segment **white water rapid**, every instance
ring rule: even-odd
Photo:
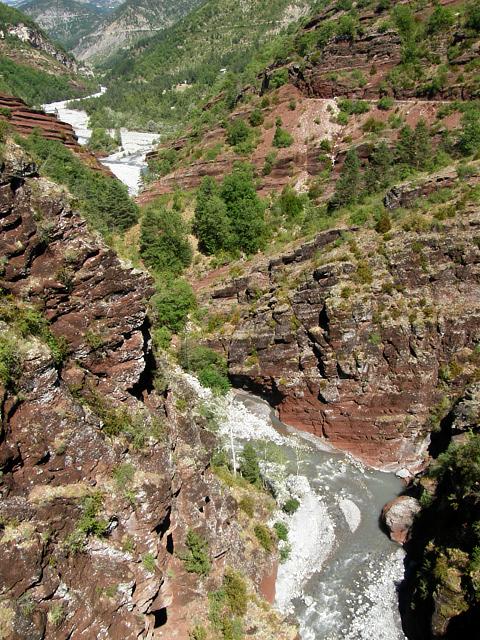
[[[404,552],[383,533],[378,524],[382,506],[402,490],[402,481],[394,475],[367,468],[347,454],[333,449],[324,442],[308,436],[279,422],[266,402],[247,393],[232,390],[225,398],[216,398],[193,378],[182,375],[202,403],[206,403],[214,413],[227,451],[231,450],[232,442],[238,456],[246,440],[254,442],[261,459],[262,470],[280,505],[291,496],[300,501],[299,509],[290,517],[280,510],[272,516],[271,524],[281,519],[289,528],[290,557],[278,569],[275,606],[282,613],[293,613],[299,622],[301,640],[405,640],[398,608],[397,586],[402,581]]]
[[[147,166],[145,160],[147,152],[151,150],[158,139],[158,134],[144,132],[132,131],[122,128],[120,132],[121,136],[121,149],[107,157],[101,159],[102,164],[109,168],[116,177],[128,187],[129,193],[133,196],[138,194],[141,184],[142,173]],[[61,120],[71,125],[75,131],[81,145],[86,145],[91,135],[91,131],[88,126],[88,115],[84,110],[68,108],[69,101],[61,101],[43,105],[43,109],[48,113],[53,113]],[[100,92],[83,98],[96,97],[105,93],[106,88],[102,87]]]

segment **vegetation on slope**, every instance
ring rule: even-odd
[[[422,497],[424,508],[416,524],[414,540],[418,542],[417,535],[421,542],[414,555],[421,564],[413,581],[415,589],[411,604],[417,624],[422,620],[427,621],[427,628],[422,631],[429,635],[428,625],[432,628],[432,632],[445,638],[474,637],[480,618],[480,436],[472,433],[464,444],[452,444],[431,467],[424,481],[426,488]],[[449,621],[447,628],[442,627]]]
[[[118,181],[88,167],[72,152],[59,142],[44,139],[39,135],[34,133],[26,139],[18,138],[18,142],[28,151],[39,165],[43,174],[48,176],[58,183],[66,186],[78,201],[79,209],[91,226],[108,236],[113,231],[122,232],[128,229],[138,220],[138,208],[129,197],[127,187]]]
[[[104,17],[108,10],[92,2],[79,2],[75,0],[31,0],[22,5],[22,10],[39,24],[53,40],[62,44],[66,49],[71,50],[76,46],[81,39],[95,29],[99,22]]]
[[[64,65],[64,61],[73,62],[70,56],[59,46],[52,43],[33,20],[18,10],[0,3],[0,28],[6,36],[0,40],[0,91],[20,98],[31,105],[39,106],[43,103],[69,98],[77,98],[92,90],[96,85],[93,79],[75,73],[69,63]],[[37,46],[8,33],[8,28],[21,24],[25,25],[35,33],[43,44]],[[57,52],[59,60],[54,57],[53,52]]]
[[[244,80],[240,77],[253,57],[271,38],[300,13],[308,10],[314,3],[304,0],[277,0],[267,3],[252,1],[239,3],[235,0],[209,0],[172,27],[132,49],[119,54],[108,63],[112,67],[107,77],[110,87],[108,94],[92,101],[86,108],[95,121],[103,126],[130,126],[160,130],[166,123],[176,127],[187,121],[199,102],[208,95],[213,96],[225,90],[227,101],[231,107]],[[259,71],[265,62],[264,59],[256,64]],[[221,73],[222,68],[227,70],[226,74]]]

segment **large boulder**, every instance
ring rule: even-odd
[[[394,541],[402,545],[408,540],[409,534],[415,518],[421,508],[419,502],[415,498],[408,496],[400,496],[385,505],[382,511],[382,521],[388,530],[390,538]]]

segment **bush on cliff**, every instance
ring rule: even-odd
[[[264,205],[256,193],[253,168],[249,163],[236,163],[231,173],[226,176],[220,188],[216,184],[212,178],[205,178],[202,183],[197,193],[197,203],[193,228],[199,240],[199,249],[208,255],[218,254],[223,251],[234,253],[241,251],[248,253],[253,253],[264,247],[266,236],[266,228],[264,216]]]
[[[121,145],[121,140],[119,134],[115,139],[103,128],[97,128],[99,127],[93,129],[88,143],[88,148],[94,152],[111,153],[117,149]]]
[[[225,177],[221,190],[221,196],[226,205],[232,232],[232,249],[252,253],[256,252],[264,246],[265,242],[266,229],[264,217],[264,205],[258,196],[255,188],[253,167],[247,163],[237,163],[230,174]]]
[[[337,181],[334,195],[330,203],[330,208],[336,208],[352,204],[358,200],[361,190],[361,167],[359,158],[356,149],[350,149],[347,153],[341,171],[340,176]]]
[[[140,254],[147,265],[155,271],[161,273],[170,273],[174,275],[180,274],[191,262],[193,252],[187,236],[185,225],[179,212],[174,209],[169,210],[165,206],[153,204],[146,209],[141,224],[140,247]]]
[[[257,453],[253,445],[248,442],[244,447],[240,459],[240,474],[251,484],[260,487],[262,483]]]
[[[188,551],[183,557],[184,564],[187,571],[191,573],[195,573],[201,576],[206,576],[210,573],[211,567],[211,563],[208,552],[208,544],[206,540],[192,529],[188,529],[185,544]]]
[[[199,241],[199,249],[207,255],[213,255],[225,249],[231,245],[231,236],[230,223],[225,202],[220,196],[220,190],[214,179],[210,177],[205,177],[202,182],[197,192],[197,201],[193,229]]]
[[[192,346],[187,338],[182,343],[179,355],[179,360],[183,370],[193,373],[197,375],[202,385],[207,387],[218,393],[226,393],[230,388],[230,383],[228,379],[228,368],[225,358],[210,348],[202,346]]]
[[[182,279],[167,276],[157,282],[156,293],[150,301],[154,323],[156,327],[165,327],[174,333],[178,333],[184,328],[189,314],[196,306],[196,299],[192,289],[188,282]]]

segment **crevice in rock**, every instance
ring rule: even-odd
[[[271,389],[267,388],[245,375],[230,375],[230,381],[234,387],[248,391],[264,400],[273,407],[277,407],[283,400],[283,396],[273,383]]]
[[[322,328],[327,334],[329,331],[329,321],[327,313],[326,305],[324,304],[320,312],[318,322],[319,327]]]
[[[428,450],[430,456],[435,459],[442,453],[447,450],[452,438],[452,426],[455,420],[454,411],[455,404],[440,422],[440,427],[438,431],[432,431],[430,443]]]
[[[166,514],[165,518],[155,527],[155,531],[159,536],[161,541],[164,536],[170,528],[171,522],[171,507],[169,507]]]
[[[132,395],[140,401],[144,401],[144,394],[150,394],[154,388],[154,383],[155,373],[157,369],[157,364],[153,352],[151,344],[151,325],[149,317],[145,315],[145,319],[140,329],[143,337],[143,349],[145,366],[137,381],[128,391]]]
[[[171,532],[167,535],[166,550],[168,554],[172,555],[174,554],[174,547],[173,534]]]
[[[154,618],[154,624],[153,628],[155,629],[164,626],[167,622],[167,609],[168,608],[164,607],[156,611],[153,611],[152,614]]]

